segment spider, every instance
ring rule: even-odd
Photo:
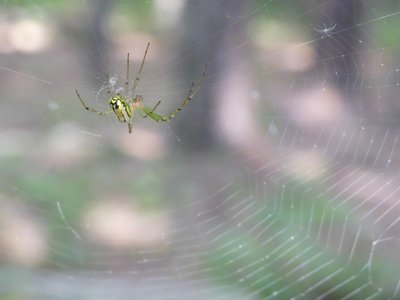
[[[317,33],[321,34],[321,39],[325,38],[326,37],[330,37],[332,33],[337,25],[336,23],[333,23],[328,27],[324,22],[322,27],[318,26],[314,27],[314,29]]]
[[[77,90],[75,90],[78,97],[85,110],[93,112],[99,115],[106,115],[113,112],[121,123],[128,123],[128,127],[129,133],[132,133],[134,112],[137,111],[142,118],[150,117],[153,120],[157,122],[164,122],[169,121],[174,118],[177,113],[181,111],[184,106],[188,104],[198,91],[204,79],[206,71],[207,65],[205,65],[204,71],[200,80],[195,86],[195,82],[192,83],[186,98],[176,110],[169,114],[164,116],[157,113],[155,111],[161,102],[160,100],[152,109],[143,104],[143,96],[135,94],[137,89],[140,78],[143,68],[150,43],[148,43],[146,48],[145,53],[138,72],[133,84],[131,93],[129,95],[129,52],[127,55],[127,60],[126,75],[124,87],[124,95],[122,95],[118,92],[109,99],[110,110],[102,112],[87,106]],[[107,75],[107,86],[108,84],[107,95],[111,96],[111,89],[109,83],[109,75]]]

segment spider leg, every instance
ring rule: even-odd
[[[132,98],[135,95],[136,91],[139,81],[143,68],[147,54],[150,43],[147,44],[147,45],[143,59],[138,72],[132,87]]]
[[[138,72],[135,79],[134,83],[133,83],[131,96],[133,100],[133,98],[136,92],[141,74],[142,72],[145,61],[150,43],[148,43],[146,48],[144,56]],[[128,124],[129,128],[129,132],[130,134],[132,129],[133,123],[133,111]],[[129,67],[129,57],[128,59],[127,70]],[[127,72],[127,77],[126,81],[128,82],[128,69]],[[126,91],[126,97],[128,97],[128,92]],[[128,83],[126,86],[126,90],[128,89]],[[130,102],[131,104],[133,103],[131,102]]]
[[[76,89],[76,93],[81,103],[86,110],[93,112],[99,115],[105,115],[110,113],[114,111],[112,110],[110,110],[105,112],[101,112],[93,109],[87,106],[79,94],[77,90]]]
[[[109,75],[107,73],[107,95],[110,95],[111,93],[111,91],[109,79]]]
[[[150,109],[150,108],[144,105],[141,105],[141,110],[149,117],[155,121],[160,122],[165,122],[170,120],[175,117],[176,114],[182,110],[184,106],[186,106],[195,95],[202,84],[204,80],[206,72],[207,66],[205,64],[205,68],[200,81],[195,85],[195,83],[193,82],[187,96],[182,103],[176,110],[169,114],[165,116],[158,114],[154,111],[160,102],[156,105],[154,109]]]
[[[125,84],[125,98],[129,97],[128,96],[129,79],[129,53],[128,51],[127,58],[127,62]]]
[[[128,128],[129,134],[131,134],[133,126],[133,112],[130,118],[129,117]]]
[[[158,103],[153,107],[152,112],[154,112],[161,102],[162,101],[158,101]],[[142,113],[139,109],[139,114],[140,114],[142,118],[147,118],[147,115]]]

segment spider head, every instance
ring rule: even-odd
[[[140,95],[136,95],[133,101],[135,104],[139,104],[142,103],[143,97]]]

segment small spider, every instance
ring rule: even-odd
[[[200,81],[196,84],[193,82],[187,96],[179,107],[171,113],[165,116],[159,114],[155,112],[156,109],[161,102],[160,100],[152,109],[143,104],[143,96],[135,94],[138,86],[139,81],[143,68],[150,43],[148,43],[145,52],[143,59],[136,77],[133,84],[131,93],[129,95],[129,52],[127,55],[127,64],[126,77],[124,91],[124,95],[122,95],[118,92],[110,98],[109,102],[110,110],[103,112],[98,111],[87,106],[76,89],[76,93],[81,103],[86,110],[93,112],[99,115],[105,115],[113,112],[121,123],[128,123],[128,127],[129,133],[132,133],[134,112],[137,111],[142,118],[150,117],[153,120],[159,122],[165,122],[171,120],[177,113],[181,111],[184,106],[188,104],[191,99],[195,96],[203,81],[205,76],[207,65],[206,65]],[[107,95],[111,96],[111,91],[109,79],[109,75],[107,75]]]
[[[321,38],[330,37],[332,33],[337,25],[336,23],[333,23],[328,27],[324,22],[322,27],[318,26],[314,27],[314,29],[317,33],[321,34]]]

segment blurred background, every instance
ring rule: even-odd
[[[0,299],[252,299],[400,299],[400,182],[399,177],[400,63],[400,5],[399,1],[343,0],[314,1],[264,0],[239,1],[233,0],[140,0],[134,1],[112,0],[2,0],[0,7]],[[185,98],[192,82],[200,80],[206,63],[208,67],[204,81],[195,97],[171,122],[161,124],[135,115],[133,133],[113,115],[100,116],[84,110],[75,93],[76,89],[91,108],[108,111],[108,85],[116,93],[124,87],[127,52],[131,56],[130,78],[135,78],[148,42],[151,43],[138,90],[147,106],[152,107],[160,100],[159,113],[166,114],[176,109]]]

